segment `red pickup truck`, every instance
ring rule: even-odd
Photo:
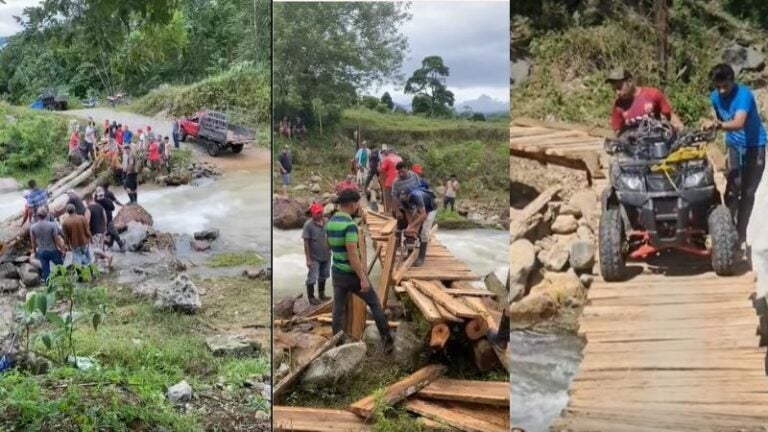
[[[227,116],[223,113],[212,111],[199,111],[193,115],[179,120],[180,126],[180,140],[185,141],[187,137],[193,137],[208,150],[208,154],[215,157],[224,150],[229,149],[234,153],[240,153],[243,149],[245,144],[253,142],[254,138],[252,133],[246,129],[237,127],[229,123]]]
[[[201,115],[205,113],[201,111],[196,113],[190,117],[179,119],[180,127],[180,140],[185,142],[187,137],[191,137],[196,138],[198,134],[200,125],[199,123]]]

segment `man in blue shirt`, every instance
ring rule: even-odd
[[[418,257],[413,266],[418,267],[423,265],[426,258],[427,248],[429,240],[429,235],[437,214],[437,209],[435,203],[434,194],[427,190],[422,189],[416,184],[410,189],[404,189],[399,192],[400,209],[405,213],[405,220],[407,223],[405,230],[406,235],[419,235],[420,239],[420,244]]]
[[[706,126],[725,131],[725,136],[728,152],[728,170],[725,202],[735,219],[741,243],[746,241],[746,229],[754,203],[754,196],[765,168],[765,154],[766,132],[761,120],[753,93],[747,85],[735,83],[735,75],[733,69],[728,64],[719,64],[712,69],[710,76],[714,89],[711,94],[711,101],[717,119]]]

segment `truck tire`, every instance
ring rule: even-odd
[[[722,205],[717,205],[709,215],[708,220],[708,228],[712,247],[711,254],[711,261],[713,269],[717,275],[722,276],[732,275],[734,272],[738,247],[738,233],[730,213],[726,207]]]
[[[231,146],[232,152],[236,154],[241,153],[244,147],[245,146],[241,144],[239,145],[233,145]]]
[[[615,207],[605,209],[601,216],[599,224],[599,236],[598,243],[600,267],[601,274],[604,280],[610,282],[623,280],[626,276],[625,248],[626,244],[626,239],[624,233],[623,224],[619,209]]]
[[[212,142],[210,142],[210,141],[206,143],[206,149],[208,154],[212,157],[217,157],[219,154],[221,149],[218,143]]]

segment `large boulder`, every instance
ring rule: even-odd
[[[290,319],[293,315],[294,306],[296,298],[292,296],[288,296],[280,300],[274,307],[274,314],[277,318],[284,319]]]
[[[567,248],[560,243],[556,243],[550,247],[539,252],[538,259],[545,269],[556,272],[564,269],[569,259],[569,252]]]
[[[303,383],[309,385],[314,385],[321,388],[333,388],[340,384],[348,381],[359,373],[367,352],[367,345],[363,342],[347,344],[332,349],[322,355],[311,363],[302,378]]]
[[[421,362],[421,356],[425,350],[425,343],[423,335],[418,334],[417,330],[413,324],[407,321],[401,321],[396,331],[395,335],[394,348],[393,352],[395,361],[401,366],[406,369],[411,370],[415,369]]]
[[[559,304],[564,304],[569,299],[574,298],[580,300],[585,298],[586,292],[577,274],[571,268],[569,271],[557,273],[553,272],[546,272],[542,281],[531,289],[530,295],[532,296],[545,294],[548,295]]]
[[[194,240],[200,240],[215,241],[220,235],[220,231],[217,229],[210,229],[194,233]]]
[[[212,246],[211,242],[210,242],[206,240],[193,240],[189,243],[193,250],[200,252],[204,252],[210,250]]]
[[[368,324],[365,329],[362,337],[363,341],[371,347],[380,347],[382,343],[382,339],[375,324]]]
[[[170,285],[166,285],[159,288],[156,293],[157,299],[154,306],[161,309],[171,309],[177,311],[188,313],[195,313],[202,307],[199,291],[187,274],[182,273],[174,279]]]
[[[534,294],[532,293],[521,300],[510,305],[510,321],[514,326],[526,327],[531,323],[535,323],[547,320],[555,316],[558,310],[558,304],[551,296],[545,293],[540,293]]]
[[[133,283],[131,288],[134,295],[141,298],[150,299],[155,299],[158,291],[168,282],[166,282],[154,279],[134,284]]]
[[[10,293],[18,291],[21,287],[21,283],[19,280],[11,279],[0,279],[0,293]]]
[[[137,221],[129,221],[124,232],[121,235],[121,239],[125,242],[125,246],[128,251],[137,252],[142,251],[144,244],[149,236],[150,227]]]
[[[583,271],[591,271],[591,270],[595,263],[596,246],[594,242],[585,240],[577,240],[571,243],[569,261],[571,267],[576,270]]]
[[[758,71],[763,69],[765,65],[765,56],[759,50],[744,43],[737,41],[725,48],[722,57],[723,61],[731,65],[737,75],[743,70],[754,71]]]
[[[120,208],[113,220],[115,228],[120,232],[121,232],[127,229],[129,222],[135,222],[147,226],[153,226],[153,218],[143,207],[137,204],[129,204]]]
[[[0,279],[14,279],[18,280],[20,277],[17,267],[13,263],[9,262],[4,263],[0,264]]]
[[[273,210],[273,225],[279,229],[295,229],[302,228],[308,217],[306,213],[307,207],[302,203],[295,200],[278,199],[274,201]]]
[[[534,245],[529,241],[525,239],[518,239],[510,245],[510,297],[513,301],[525,290],[530,273],[535,266],[536,256]]]
[[[21,280],[25,287],[31,288],[40,285],[40,272],[36,267],[28,263],[26,263],[21,265],[19,269],[19,273]]]

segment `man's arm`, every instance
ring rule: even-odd
[[[427,215],[424,207],[417,209],[415,217],[409,221],[408,228],[407,226],[406,231],[413,232],[417,231],[417,227],[419,227],[421,223],[425,220]]]

